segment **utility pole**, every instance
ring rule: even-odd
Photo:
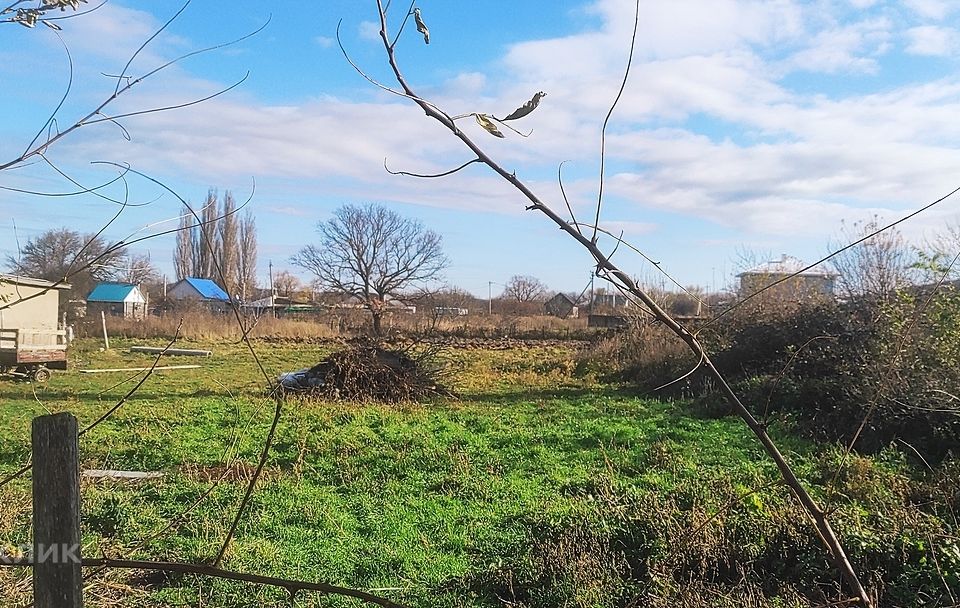
[[[492,315],[492,286],[493,282],[488,280],[488,315]]]
[[[276,316],[275,301],[275,295],[273,279],[272,264],[272,259],[268,263],[269,274],[270,290],[270,301],[271,315],[275,317]]]
[[[590,282],[590,299],[589,303],[588,314],[593,314],[594,300],[595,299],[594,292],[594,281],[595,275],[591,273]]]

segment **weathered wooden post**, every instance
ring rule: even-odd
[[[78,423],[73,414],[61,413],[34,418],[32,425],[33,484],[33,524],[34,528],[33,563],[34,607],[39,608],[82,608],[82,582],[80,540],[80,499],[79,476]]]
[[[101,311],[102,330],[104,342],[104,349],[109,351],[110,347],[109,340],[105,318],[105,311]]]

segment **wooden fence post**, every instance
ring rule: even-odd
[[[39,608],[82,608],[82,583],[80,541],[80,511],[78,425],[76,418],[68,412],[34,418],[32,425],[33,484],[33,510],[34,528],[33,561],[34,607]]]
[[[109,351],[110,347],[109,340],[105,318],[105,311],[101,311],[102,330],[104,342],[104,349]]]

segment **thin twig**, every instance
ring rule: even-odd
[[[686,343],[696,356],[703,356],[705,366],[716,381],[729,403],[758,439],[765,451],[776,464],[787,485],[791,488],[806,512],[814,522],[818,534],[822,539],[830,557],[841,572],[850,589],[865,607],[873,608],[873,600],[864,588],[826,514],[804,486],[766,430],[744,405],[715,366],[697,338],[660,306],[627,274],[607,259],[597,245],[595,238],[588,239],[552,210],[525,184],[495,161],[467,135],[456,127],[445,113],[439,112],[430,105],[418,100],[399,67],[395,54],[390,46],[382,0],[376,0],[380,19],[380,35],[390,67],[402,90],[429,116],[444,125],[489,168],[514,187],[532,204],[528,206],[537,209],[584,247],[596,262],[599,271],[606,271],[645,305],[651,313]]]
[[[384,162],[384,167],[387,172],[393,175],[400,175],[421,178],[438,178],[448,176],[461,170],[472,164],[482,162],[478,157],[474,159],[466,162],[454,169],[440,173],[432,174],[420,174],[403,171],[392,171],[387,165],[387,161],[385,157]]]
[[[403,605],[365,591],[319,582],[313,582],[267,576],[226,570],[215,566],[169,562],[104,558],[82,559],[83,567],[104,567],[116,569],[138,570],[183,573],[251,583],[282,588],[293,594],[300,591],[314,591],[324,594],[351,597],[367,603],[389,608],[404,608]],[[13,567],[33,567],[32,561],[24,560],[0,561],[0,566]]]
[[[636,0],[635,17],[627,63],[620,87],[615,99],[611,105],[604,120],[601,132],[600,167],[598,194],[594,224],[594,230],[591,240],[596,242],[597,236],[597,226],[599,226],[602,205],[605,173],[605,160],[606,130],[611,117],[619,102],[628,82],[634,56],[640,11],[640,0]]]

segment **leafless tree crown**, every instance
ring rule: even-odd
[[[67,228],[49,230],[26,242],[18,256],[7,256],[6,265],[8,270],[16,274],[53,281],[69,282],[73,286],[72,293],[78,297],[85,297],[98,281],[123,280],[123,270],[127,264],[126,251],[121,247],[114,247],[99,235],[84,235]]]
[[[225,282],[223,286],[230,295],[246,298],[256,287],[256,263],[257,249],[255,219],[248,210],[241,218],[237,216],[238,207],[230,191],[225,192],[221,203],[215,190],[210,190],[199,214],[201,221],[197,224],[189,207],[185,206],[181,217],[174,255],[174,265],[178,280],[188,277],[208,278]]]
[[[867,297],[882,298],[887,297],[911,283],[913,273],[911,251],[902,236],[895,228],[878,234],[832,258],[831,263],[837,274],[837,290],[840,296],[848,299],[852,298]],[[848,242],[877,231],[880,224],[878,218],[874,218],[864,223],[857,222],[842,228],[840,242]]]
[[[442,249],[442,240],[439,234],[425,228],[420,222],[404,217],[379,205],[368,204],[363,206],[344,205],[336,210],[332,219],[319,223],[317,229],[322,241],[317,245],[309,245],[301,249],[291,260],[294,264],[313,273],[324,287],[349,296],[363,304],[373,314],[374,332],[379,333],[384,303],[388,297],[401,298],[406,291],[420,287],[437,278],[448,263]]]
[[[503,297],[507,299],[514,300],[518,302],[533,302],[542,301],[545,297],[547,293],[547,288],[540,280],[535,277],[527,275],[513,275],[507,282],[504,288]]]

